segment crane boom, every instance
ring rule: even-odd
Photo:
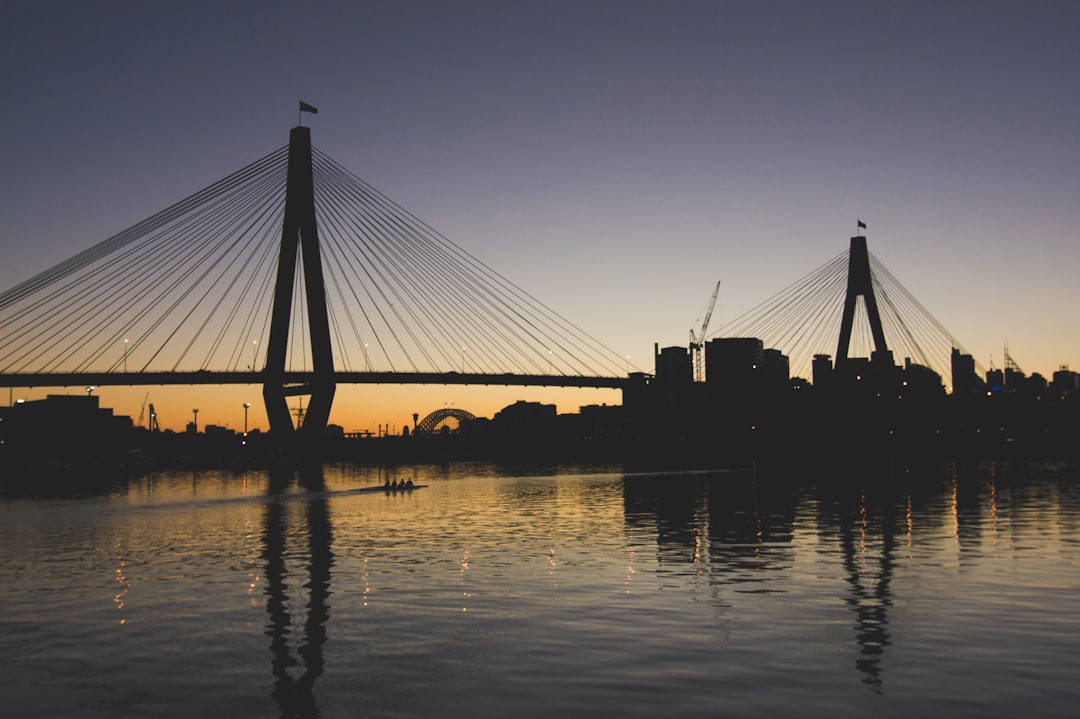
[[[149,395],[149,393],[147,393],[144,398],[136,426],[141,428],[143,423],[146,408]]]
[[[699,343],[704,341],[708,326],[717,300],[720,287],[720,281],[718,281],[710,298],[702,325],[699,337]]]
[[[692,359],[694,375],[694,380],[698,382],[704,381],[704,368],[703,345],[714,308],[717,300],[721,282],[718,280],[711,296],[705,308],[703,321],[699,333],[695,334],[694,328],[690,329],[690,340],[689,347]]]

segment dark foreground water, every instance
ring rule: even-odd
[[[1080,476],[1072,466],[941,467],[892,479],[872,472],[841,486],[831,476],[788,476],[788,485],[746,473],[628,475],[592,469],[510,474],[485,465],[401,468],[394,473],[431,485],[406,496],[355,492],[386,477],[380,470],[331,467],[308,473],[167,472],[118,484],[110,493],[80,498],[7,498],[0,503],[0,715],[7,717],[553,717],[838,717],[842,716],[1075,717],[1080,709]]]

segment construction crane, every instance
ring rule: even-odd
[[[689,348],[693,366],[694,382],[704,382],[705,374],[703,346],[710,321],[717,300],[720,287],[720,281],[718,281],[710,298],[704,310],[704,318],[697,335],[692,327],[689,332]]]
[[[136,426],[140,428],[143,426],[143,421],[145,416],[145,412],[147,404],[149,393],[147,393],[144,397],[140,412]]]

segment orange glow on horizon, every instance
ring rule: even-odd
[[[443,385],[341,385],[337,389],[329,422],[342,426],[345,432],[368,431],[378,433],[401,434],[404,427],[413,428],[413,412],[422,417],[445,406],[464,409],[479,417],[491,417],[506,406],[522,401],[556,404],[559,414],[577,413],[581,406],[596,404],[622,405],[621,391],[609,389],[553,388]],[[248,430],[266,432],[269,428],[260,386],[221,385],[216,386],[96,387],[93,392],[102,408],[111,409],[116,415],[129,416],[136,424],[142,414],[142,426],[146,427],[149,420],[149,405],[153,404],[162,430],[183,432],[193,417],[193,408],[199,407],[198,426],[201,433],[208,424],[235,430],[239,434],[244,431],[245,404],[250,403],[247,413]],[[50,394],[69,395],[85,394],[85,388],[16,388],[11,392],[12,403],[42,399]],[[289,408],[299,407],[299,398],[289,398]]]

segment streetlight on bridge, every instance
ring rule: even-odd
[[[246,438],[248,434],[248,413],[251,403],[246,401],[243,405],[244,411],[244,434],[243,432],[244,440],[243,444],[246,444]]]

